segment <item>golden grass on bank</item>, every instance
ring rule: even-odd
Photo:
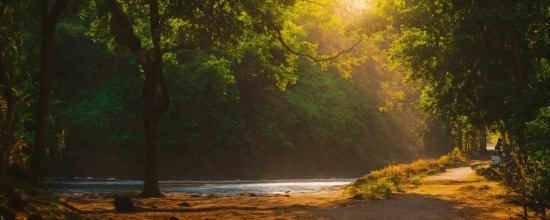
[[[344,192],[347,195],[361,195],[366,198],[371,198],[386,197],[393,191],[401,191],[401,185],[406,184],[413,184],[417,185],[421,184],[421,177],[429,175],[433,175],[444,171],[446,166],[456,163],[466,161],[466,156],[456,147],[452,152],[437,159],[421,159],[408,164],[393,164],[379,170],[375,170],[351,183],[347,186]]]

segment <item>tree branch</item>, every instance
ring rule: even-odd
[[[318,58],[314,57],[311,55],[306,54],[295,51],[286,44],[284,40],[280,31],[281,30],[276,29],[277,37],[278,40],[282,45],[285,48],[291,53],[299,56],[303,56],[309,58],[314,61],[319,62],[326,61],[338,58],[341,54],[348,53],[354,49],[358,44],[362,42],[362,38],[349,48],[345,50],[338,53],[337,54],[327,58]]]
[[[125,43],[129,50],[133,52],[137,58],[143,69],[145,73],[146,72],[150,71],[151,58],[146,55],[143,51],[141,45],[141,40],[135,33],[132,25],[129,19],[122,9],[120,9],[118,4],[116,0],[108,0],[107,3],[110,10],[109,10],[114,20],[118,24],[118,28],[125,30],[124,39]]]
[[[306,57],[314,61],[319,62],[331,60],[337,58],[343,54],[348,53],[354,49],[358,44],[362,42],[362,38],[352,46],[351,47],[332,56],[327,58],[321,58],[315,57],[311,55],[302,53],[294,50],[289,46],[285,42],[281,32],[281,28],[276,25],[268,15],[260,11],[256,11],[262,18],[266,23],[266,26],[273,31],[275,31],[277,40],[281,43],[281,45],[291,53],[295,55]]]
[[[60,17],[63,12],[67,6],[69,1],[70,0],[57,0],[52,8],[51,12],[49,14],[48,18],[48,22],[50,25],[53,24],[57,24]]]
[[[161,19],[159,11],[159,5],[157,0],[149,0],[150,12],[150,22],[151,26],[150,30],[151,32],[154,49],[155,68],[151,74],[154,75],[160,86],[161,90],[162,97],[161,102],[155,109],[155,124],[160,120],[160,116],[167,110],[170,104],[170,99],[167,86],[166,81],[164,77],[163,62],[162,54],[163,55],[160,43],[161,35],[160,31]]]

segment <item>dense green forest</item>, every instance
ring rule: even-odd
[[[158,179],[259,179],[337,177],[355,177],[389,164],[443,154],[456,147],[469,151],[484,150],[489,135],[499,135],[511,146],[521,172],[514,173],[509,182],[548,205],[550,142],[550,1],[482,1],[374,0],[370,1],[296,0],[244,1],[232,0],[138,1],[0,0],[0,169],[2,182],[10,181],[8,175],[16,167],[27,167],[37,179],[46,176],[86,176],[144,180],[143,196],[159,195]]]

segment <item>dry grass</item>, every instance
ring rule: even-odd
[[[398,192],[402,191],[401,187],[406,184],[412,184],[417,185],[421,184],[421,178],[427,176],[436,174],[445,171],[445,167],[457,163],[466,161],[467,157],[456,148],[452,152],[437,159],[423,159],[407,164],[390,165],[382,169],[373,171],[359,179],[351,183],[346,187],[345,194],[350,196],[357,195],[361,195],[367,198],[373,198],[386,197],[393,192]]]
[[[425,178],[421,187],[411,187],[407,189],[407,193],[427,195],[435,197],[447,201],[460,201],[460,205],[456,206],[455,209],[469,216],[468,219],[522,219],[522,207],[518,205],[515,201],[519,199],[518,195],[510,192],[506,186],[500,182],[488,180],[484,177],[473,172],[463,179],[453,180],[449,179],[445,180],[429,177]],[[529,211],[529,216],[534,217],[535,213]]]

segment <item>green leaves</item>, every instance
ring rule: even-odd
[[[457,124],[458,139],[462,139],[462,129],[467,130],[473,128],[497,130],[508,137],[510,143],[517,145],[520,156],[528,161],[524,178],[525,187],[536,203],[546,207],[548,203],[548,189],[541,184],[548,184],[546,164],[548,157],[547,147],[549,139],[547,109],[550,99],[550,81],[548,75],[550,69],[548,64],[550,43],[548,26],[550,1],[532,1],[528,2],[513,0],[495,2],[477,1],[389,0],[391,1],[375,1],[373,12],[369,19],[379,23],[366,30],[381,32],[394,42],[389,50],[390,58],[395,62],[404,64],[408,71],[408,78],[426,83],[420,101],[425,112],[443,120],[448,125]],[[387,24],[385,30],[376,28]]]
[[[136,76],[130,76],[124,77],[116,77],[106,82],[94,89],[82,91],[79,95],[82,100],[73,104],[67,111],[66,126],[76,126],[88,129],[95,136],[105,136],[108,140],[112,140],[119,142],[127,139],[127,134],[122,130],[118,129],[119,123],[129,120],[135,120],[134,118],[138,117],[136,109],[125,109],[124,106],[128,100],[138,101],[139,97],[138,92],[140,79]],[[133,111],[135,114],[127,114]]]
[[[527,84],[527,76],[533,74],[531,60],[541,55],[535,51],[548,46],[548,41],[541,41],[541,36],[548,32],[544,30],[543,20],[548,18],[548,13],[541,11],[540,7],[548,6],[547,2],[539,1],[535,4],[528,6],[521,2],[509,1],[507,3],[489,4],[478,2],[432,1],[387,1],[376,3],[375,12],[389,21],[391,26],[402,32],[393,43],[390,53],[392,59],[396,62],[404,62],[409,71],[409,78],[415,80],[425,80],[429,86],[424,94],[424,107],[431,112],[437,109],[439,117],[451,121],[458,116],[468,116],[469,122],[476,126],[488,126],[507,117],[505,100],[513,100],[520,90],[524,89]]]

